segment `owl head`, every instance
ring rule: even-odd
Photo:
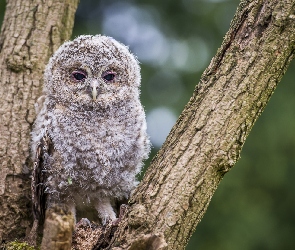
[[[80,36],[73,40],[65,43],[60,47],[50,59],[45,71],[44,88],[44,93],[50,98],[55,100],[55,102],[68,106],[73,106],[99,108],[105,108],[108,106],[118,105],[123,101],[130,99],[138,98],[139,94],[140,78],[140,70],[138,62],[134,56],[129,51],[127,47],[110,37],[98,35],[94,36],[86,35],[88,36]]]

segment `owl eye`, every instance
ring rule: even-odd
[[[86,74],[84,72],[80,71],[74,71],[72,74],[72,76],[75,80],[80,81],[84,81],[82,80],[86,79]]]
[[[115,76],[115,74],[113,73],[106,73],[103,77],[106,81],[110,81],[114,80]]]

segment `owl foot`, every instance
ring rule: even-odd
[[[116,219],[116,215],[112,206],[109,198],[107,197],[103,197],[96,202],[95,207],[98,212],[99,216],[101,219],[102,225],[104,226],[108,223],[106,222],[112,221]]]

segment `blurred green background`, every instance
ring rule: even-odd
[[[219,47],[232,19],[239,2],[235,0],[181,0],[177,1],[161,0],[122,1],[118,0],[81,0],[76,16],[73,37],[83,34],[102,34],[111,36],[129,46],[132,52],[137,55],[142,67],[142,93],[141,98],[147,112],[148,130],[154,147],[151,158],[160,147],[183,108],[188,101],[203,71],[207,66]],[[236,165],[224,178],[214,196],[206,214],[197,228],[186,249],[214,250],[295,249],[295,189],[294,185],[295,171],[295,85],[293,84],[295,76],[295,66],[293,62],[276,90],[270,102],[250,134],[242,151],[241,159]],[[0,17],[2,21],[5,2],[0,0]]]

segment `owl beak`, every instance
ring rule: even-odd
[[[99,84],[97,80],[93,80],[91,83],[92,93],[92,97],[94,101],[97,99],[97,95],[98,93],[97,89],[99,86]]]

